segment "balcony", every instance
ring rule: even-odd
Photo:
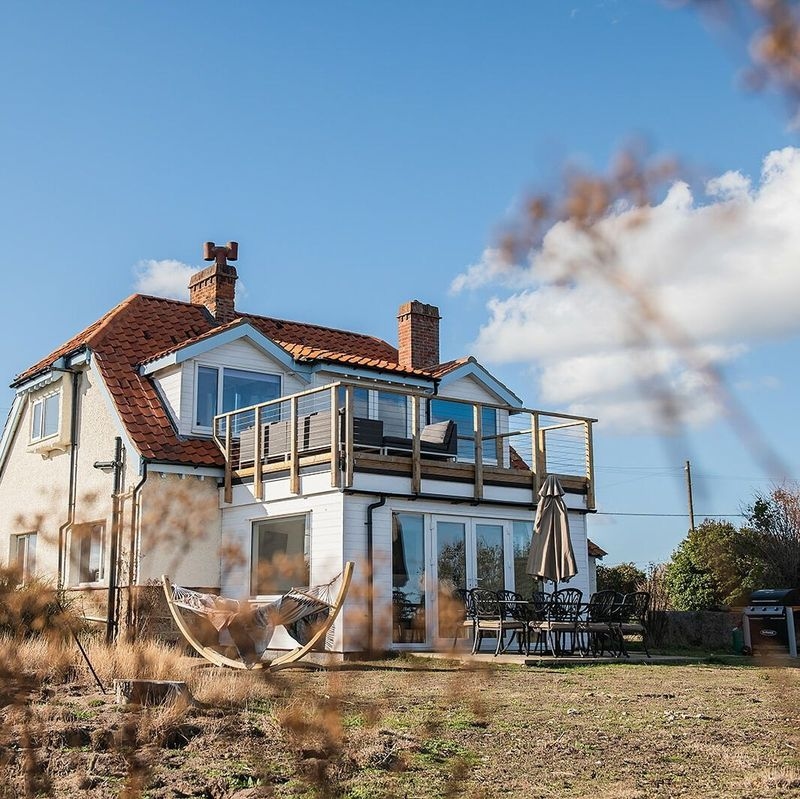
[[[376,474],[402,477],[410,481],[411,495],[421,495],[424,485],[467,484],[469,497],[479,502],[491,486],[522,489],[523,501],[533,504],[542,481],[549,474],[556,474],[567,491],[586,495],[586,509],[595,509],[592,443],[592,418],[436,396],[419,391],[390,388],[383,384],[341,381],[214,417],[214,439],[225,456],[225,501],[231,503],[233,481],[253,482],[255,498],[262,499],[264,479],[288,479],[290,492],[299,494],[301,473],[328,471],[332,488],[353,489],[360,475]]]

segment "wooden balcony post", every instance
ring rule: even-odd
[[[587,509],[592,510],[596,508],[595,491],[594,468],[593,445],[593,429],[591,420],[584,421],[585,435],[586,457],[587,495]]]
[[[530,414],[531,420],[531,434],[532,462],[531,466],[533,474],[532,483],[535,503],[544,477],[545,462],[540,448],[541,434],[538,413],[533,412]]]
[[[482,427],[482,407],[479,403],[473,406],[474,434],[474,495],[475,499],[483,499],[483,450]]]
[[[261,419],[261,406],[257,405],[254,411],[254,420],[255,424],[254,433],[254,499],[262,499],[263,495],[262,461],[263,451],[263,433]]]
[[[298,417],[297,411],[298,399],[296,395],[290,399],[289,442],[290,492],[294,494],[300,494],[299,464],[298,445],[298,431],[297,427]]]
[[[339,454],[338,421],[339,415],[338,410],[337,399],[338,385],[332,385],[330,392],[330,415],[331,419],[330,440],[330,454],[331,458],[330,469],[331,487],[337,487],[339,482],[339,466],[338,462]]]
[[[354,407],[353,388],[350,384],[345,387],[345,472],[344,479],[345,487],[352,487],[354,479],[354,461],[353,438],[353,413]]]
[[[418,395],[412,395],[411,400],[411,424],[412,460],[412,493],[417,494],[421,493],[421,457],[420,434],[420,404]]]
[[[231,416],[226,414],[225,419],[226,428],[225,431],[225,462],[224,485],[224,501],[228,504],[232,504],[232,466],[231,462],[232,444],[232,433]]]

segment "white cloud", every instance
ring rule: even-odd
[[[529,265],[510,282],[492,250],[452,282],[453,291],[478,287],[490,281],[503,286],[507,292],[488,301],[489,318],[474,344],[477,356],[488,363],[518,361],[537,364],[540,400],[549,408],[587,414],[630,431],[632,423],[660,426],[659,395],[668,393],[683,423],[705,425],[721,411],[711,393],[704,390],[708,378],[698,364],[714,367],[737,359],[752,345],[800,333],[800,224],[800,149],[787,148],[767,154],[759,181],[755,184],[738,172],[727,172],[706,183],[706,198],[699,202],[685,183],[676,182],[639,225],[631,208],[616,208],[594,231],[613,248],[616,275],[635,289],[623,293],[606,279],[608,262],[598,253],[597,240],[567,223],[557,223],[547,233],[540,248],[530,254]],[[635,297],[645,297],[667,328],[644,318]],[[679,353],[670,338],[685,332],[693,345]]]
[[[144,260],[137,263],[134,268],[136,292],[182,300],[188,300],[189,296],[188,285],[190,276],[197,271],[197,267],[191,266],[176,260],[165,259],[167,260]]]

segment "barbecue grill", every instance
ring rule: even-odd
[[[743,610],[743,631],[745,647],[752,652],[754,637],[757,648],[784,650],[787,646],[790,656],[797,657],[797,634],[795,624],[794,607],[800,612],[800,589],[761,589],[753,592],[749,599],[749,605]]]

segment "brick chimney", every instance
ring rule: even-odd
[[[414,300],[400,306],[398,313],[398,361],[400,366],[415,368],[426,368],[439,364],[439,308]]]
[[[238,277],[235,267],[227,263],[228,260],[238,260],[238,242],[230,242],[225,246],[219,246],[207,241],[204,245],[204,260],[216,262],[191,276],[189,283],[190,303],[204,305],[220,325],[234,320],[238,315],[235,309],[235,283]]]

